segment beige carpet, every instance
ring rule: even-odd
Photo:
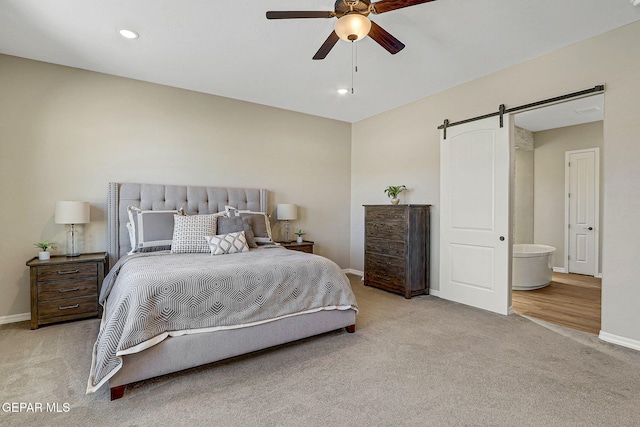
[[[499,316],[425,295],[410,300],[362,285],[357,276],[351,277],[361,310],[355,335],[339,331],[256,354],[144,382],[128,390],[123,398],[110,403],[107,388],[93,395],[84,394],[90,362],[91,347],[99,326],[96,319],[49,326],[30,332],[27,322],[0,326],[0,387],[3,406],[0,415],[0,426],[205,426],[444,426],[448,425],[637,426],[640,419],[640,353],[599,341],[595,336],[559,328],[552,329],[518,316]],[[5,412],[11,402],[42,404],[44,412]],[[57,409],[61,412],[46,412],[47,402]]]

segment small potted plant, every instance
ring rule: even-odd
[[[297,241],[298,243],[302,243],[303,241],[303,235],[306,234],[302,229],[299,229],[298,231],[293,234],[296,234],[297,236]]]
[[[39,260],[49,260],[50,258],[50,250],[55,248],[51,242],[47,241],[42,241],[44,242],[39,242],[34,244],[34,246],[40,248],[41,250],[38,255]]]
[[[388,186],[384,191],[388,196],[391,200],[391,203],[395,205],[399,203],[399,197],[398,199],[399,194],[407,189],[408,188],[404,185],[399,185],[401,186]]]

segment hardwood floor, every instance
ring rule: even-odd
[[[514,311],[519,314],[528,316],[575,329],[595,334],[599,333],[601,325],[601,279],[577,274],[553,273],[552,282],[546,287],[537,290],[519,291],[512,291],[512,300]]]

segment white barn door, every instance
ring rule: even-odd
[[[510,190],[512,158],[510,141],[511,129],[510,117],[505,115],[502,129],[497,116],[454,126],[441,131],[441,175],[440,256],[440,297],[500,314],[509,314],[511,307],[511,267]]]

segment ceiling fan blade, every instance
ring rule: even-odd
[[[433,1],[435,0],[382,0],[371,4],[373,13],[378,14],[398,9],[416,5]]]
[[[390,53],[395,54],[403,49],[405,45],[373,21],[371,21],[371,29],[368,35]]]
[[[331,11],[279,11],[266,11],[266,19],[286,19],[309,18],[331,18],[335,16],[335,12]]]
[[[332,32],[316,53],[313,58],[315,60],[319,60],[324,59],[334,46],[338,42],[339,38],[335,31]]]

